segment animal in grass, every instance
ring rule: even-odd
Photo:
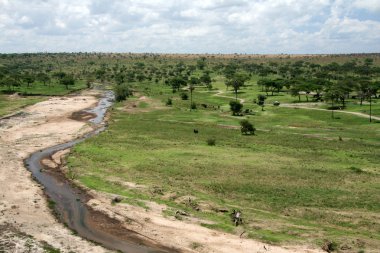
[[[240,210],[236,210],[234,209],[231,214],[231,216],[232,220],[235,225],[236,226],[241,225],[243,222],[242,218],[241,215],[242,217],[242,212]]]
[[[198,132],[198,129],[193,129],[193,132],[196,134],[198,134],[199,130]]]

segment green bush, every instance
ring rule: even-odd
[[[114,90],[115,94],[115,98],[118,102],[126,100],[126,98],[133,94],[132,93],[130,89],[127,85],[123,84],[119,85],[117,85]]]
[[[355,173],[358,173],[359,174],[364,172],[362,169],[357,167],[352,166],[348,168],[350,170]]]
[[[239,101],[230,101],[230,108],[232,112],[232,115],[239,115],[241,113],[243,106]]]
[[[181,93],[181,99],[184,100],[188,100],[188,94],[184,93]]]
[[[207,139],[207,145],[211,146],[215,146],[216,144],[216,139],[214,138],[211,138]]]
[[[168,98],[166,104],[166,106],[171,106],[172,104],[172,99],[170,98]]]
[[[240,123],[241,129],[241,133],[247,135],[252,135],[250,134],[254,135],[256,130],[254,127],[248,120],[244,119],[245,120],[241,120]]]

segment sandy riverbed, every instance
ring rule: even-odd
[[[33,181],[30,174],[23,165],[23,160],[31,153],[41,149],[47,147],[73,139],[92,129],[83,122],[73,120],[69,118],[72,112],[91,107],[98,101],[92,94],[84,94],[79,96],[72,97],[52,98],[48,100],[23,109],[21,114],[11,118],[0,121],[0,225],[8,224],[3,229],[16,230],[32,236],[37,241],[44,241],[64,252],[72,251],[77,252],[107,252],[102,247],[96,246],[74,235],[61,224],[56,221],[48,207],[42,190],[37,183]],[[20,244],[16,236],[8,239],[14,241],[12,245]],[[15,248],[5,249],[5,252],[16,252]],[[22,246],[19,245],[18,252],[22,252]]]

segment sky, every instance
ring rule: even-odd
[[[37,0],[0,0],[0,53],[41,52],[109,52],[162,53],[204,53],[295,54],[356,53],[380,53],[380,0],[215,0]]]

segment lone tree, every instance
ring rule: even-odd
[[[249,78],[246,74],[242,73],[235,73],[232,78],[227,80],[226,83],[227,88],[229,87],[227,86],[232,86],[235,94],[235,99],[237,102],[237,94],[239,89],[244,86],[245,82],[250,79]]]
[[[265,101],[267,97],[265,95],[259,94],[258,97],[258,105],[262,107],[262,111],[264,111]]]
[[[207,73],[206,73],[202,75],[199,80],[200,80],[201,83],[205,84],[205,85],[208,89],[212,89],[212,85],[211,83],[212,81],[210,75]]]
[[[372,96],[374,96],[376,97],[377,92],[380,88],[380,82],[378,81],[376,82],[371,82],[371,83],[367,90],[367,94],[366,94],[369,99],[369,121],[372,122]]]
[[[191,83],[190,83],[188,88],[190,92],[190,110],[195,109],[193,105],[193,92],[195,89],[195,85]]]
[[[339,89],[337,86],[333,85],[334,86],[330,86],[327,90],[326,88],[326,92],[324,95],[325,100],[330,101],[331,103],[331,118],[334,119],[335,102],[336,103],[338,103],[339,98],[341,94]]]
[[[248,121],[249,120],[243,119],[245,120],[241,120],[240,123],[241,129],[241,133],[245,135],[255,135],[255,133],[256,129],[254,128],[253,124]]]
[[[230,108],[232,112],[232,116],[233,114],[234,116],[239,115],[242,110],[243,106],[239,101],[230,101]]]

